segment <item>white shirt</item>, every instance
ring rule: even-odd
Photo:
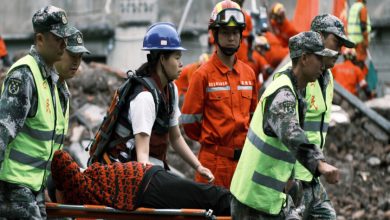
[[[133,134],[145,133],[150,136],[152,129],[154,123],[156,119],[156,112],[154,100],[152,94],[148,91],[143,91],[136,96],[130,103],[130,109],[129,107],[128,117],[132,125],[133,130]],[[169,127],[172,127],[178,125],[179,118],[181,114],[178,104],[178,89],[174,83],[174,91],[175,99],[173,108],[173,112],[169,122]]]

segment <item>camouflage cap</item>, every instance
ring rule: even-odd
[[[289,39],[289,43],[290,57],[291,59],[296,58],[302,56],[303,53],[311,53],[316,54],[321,56],[332,57],[337,56],[339,52],[324,47],[323,41],[321,35],[318,33],[313,31],[309,31],[307,32],[302,32],[294,36]]]
[[[71,52],[74,53],[85,53],[90,54],[90,52],[84,45],[83,36],[81,32],[77,29],[74,27],[70,27],[69,30],[71,34],[67,39],[67,45],[66,49]]]
[[[49,5],[39,10],[33,15],[32,20],[33,28],[36,33],[39,32],[50,32],[54,34],[59,37],[64,38],[69,36],[70,34],[68,26],[68,22],[66,13],[63,9],[53,6]]]
[[[335,16],[330,14],[323,14],[321,15],[317,15],[313,20],[311,24],[311,29],[312,31],[321,32],[331,33],[337,36],[341,41],[343,45],[349,48],[351,48],[356,47],[354,43],[348,39],[345,33],[344,26],[341,20]]]

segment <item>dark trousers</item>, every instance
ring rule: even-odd
[[[142,207],[165,208],[179,209],[181,208],[206,209],[212,209],[214,215],[219,215],[230,216],[230,202],[231,194],[227,189],[210,184],[196,183],[196,182],[179,177],[164,170],[160,170],[155,172],[149,181],[139,190],[144,190],[144,192],[141,196],[139,205]]]
[[[38,219],[36,220],[46,219],[46,214],[44,198],[44,192],[34,192],[30,189],[26,187],[19,185],[6,182],[0,180],[0,220],[7,219]]]

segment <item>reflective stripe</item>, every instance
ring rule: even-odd
[[[31,137],[41,141],[48,141],[52,140],[53,134],[53,130],[49,131],[42,131],[31,128],[27,126],[24,126],[21,130],[21,132],[25,133]]]
[[[34,167],[40,169],[46,169],[50,170],[50,167],[51,161],[47,161],[29,156],[30,155],[25,154],[14,149],[11,149],[10,153],[9,158],[20,163]]]
[[[179,123],[182,124],[189,124],[197,122],[201,122],[202,120],[202,114],[182,114],[179,119]]]
[[[305,121],[304,124],[304,129],[305,131],[320,132],[321,128],[321,122],[313,121]],[[329,124],[324,122],[322,132],[327,132]]]
[[[240,90],[253,90],[253,86],[238,86],[237,89]]]
[[[295,163],[296,160],[291,153],[287,151],[283,151],[272,146],[266,143],[262,140],[255,134],[251,128],[250,128],[247,134],[247,138],[250,140],[253,145],[263,153],[277,160],[280,160],[289,163]]]
[[[54,131],[42,131],[31,128],[27,126],[24,126],[20,131],[30,136],[31,137],[40,141],[48,141],[52,140],[53,132]],[[62,144],[65,137],[65,135],[63,134],[56,134],[54,137],[54,142],[58,144]]]
[[[283,192],[286,185],[287,184],[283,182],[271,177],[263,175],[255,171],[253,174],[252,179],[252,181],[258,184],[262,185],[280,192]]]
[[[220,91],[226,91],[231,90],[230,86],[225,86],[223,87],[207,87],[206,90],[207,93],[211,92]]]

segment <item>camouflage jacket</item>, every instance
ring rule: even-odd
[[[300,163],[306,167],[312,174],[319,175],[316,172],[318,161],[325,158],[318,146],[310,143],[307,138],[302,127],[304,123],[305,114],[307,107],[305,99],[305,90],[298,90],[296,77],[289,68],[286,73],[292,81],[298,98],[298,112],[296,112],[296,106],[297,102],[294,94],[289,87],[283,87],[279,89],[266,100],[265,107],[264,119],[263,122],[264,132],[268,135],[279,138],[285,146],[287,146],[292,153]],[[297,119],[296,114],[298,114],[300,120]]]
[[[3,159],[6,147],[16,136],[20,130],[22,128],[27,117],[33,117],[37,110],[38,100],[36,87],[31,70],[26,66],[21,66],[16,68],[9,73],[4,81],[4,90],[0,97],[0,164]],[[57,72],[54,67],[50,67],[46,65],[41,57],[33,45],[30,50],[29,54],[33,56],[37,62],[43,76],[43,78],[48,79],[50,87],[57,83],[62,110],[65,112],[65,104],[71,95],[65,85],[65,82],[61,83],[58,82],[59,77]]]

